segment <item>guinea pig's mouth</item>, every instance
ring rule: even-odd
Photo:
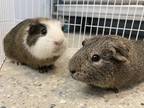
[[[55,53],[63,52],[65,49],[66,48],[65,45],[61,44],[63,45],[58,46],[57,45],[53,51]]]
[[[73,74],[71,74],[71,77],[76,80]]]
[[[56,49],[52,52],[56,53],[60,52],[61,48],[54,48]]]
[[[72,78],[76,80],[78,80],[77,76],[76,78],[77,75],[76,74],[78,73],[71,73]]]
[[[76,73],[71,73],[72,78],[78,81],[79,81],[89,84],[93,84],[95,80],[94,78],[93,80],[92,76],[89,76],[89,75],[85,73],[86,74],[82,74],[82,72],[74,72]]]
[[[74,72],[76,73],[71,73],[72,78],[79,81],[85,82],[84,79],[85,79],[84,75],[83,75],[78,72]]]

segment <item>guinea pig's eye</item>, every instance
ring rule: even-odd
[[[43,24],[37,24],[33,25],[30,25],[30,28],[28,32],[30,35],[35,35],[39,34],[46,35],[47,31],[47,29],[45,25]]]
[[[99,55],[95,54],[94,54],[91,59],[93,62],[98,62],[101,58]]]
[[[47,29],[44,25],[41,30],[41,34],[46,35],[47,31]]]

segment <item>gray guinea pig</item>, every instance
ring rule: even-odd
[[[90,85],[96,86],[102,88],[115,90],[113,91],[117,92],[121,88],[126,88],[124,87],[132,86],[144,80],[144,42],[142,41],[128,40],[128,39],[117,36],[97,36],[92,38],[84,40],[82,43],[83,47],[72,57],[69,63],[69,69],[73,78],[80,81],[84,82]]]
[[[5,37],[3,42],[4,44],[4,51],[6,56],[12,60],[31,67],[35,69],[39,69],[40,72],[45,72],[47,71],[54,66],[55,61],[62,55],[66,48],[66,39],[62,30],[61,24],[59,21],[46,18],[33,18],[31,19],[27,19],[21,22],[14,27]]]

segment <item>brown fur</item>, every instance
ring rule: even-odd
[[[125,38],[122,38],[118,36],[97,36],[95,37],[90,39],[86,39],[83,43],[83,47],[73,56],[69,63],[69,69],[71,72],[74,79],[84,82],[88,84],[104,88],[117,88],[117,89],[133,85],[144,80],[144,43],[143,41],[139,41],[129,40]],[[91,58],[93,54],[97,54],[101,57],[101,61],[95,62],[92,61]]]
[[[43,59],[38,59],[31,55],[27,50],[24,44],[23,43],[24,40],[23,39],[26,34],[27,36],[27,27],[33,24],[38,23],[42,20],[42,21],[45,20],[49,20],[46,18],[38,18],[34,19],[27,19],[23,21],[16,26],[8,33],[4,39],[4,47],[5,55],[11,59],[16,60],[18,62],[23,63],[29,66],[37,69],[38,68],[42,66],[49,65],[53,64],[59,57],[60,56],[55,56],[51,58]]]

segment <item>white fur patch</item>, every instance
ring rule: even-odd
[[[60,55],[64,52],[66,45],[66,39],[63,32],[62,33],[61,27],[59,21],[51,20],[47,20],[49,21],[43,21],[42,23],[46,24],[47,26],[47,31],[48,29],[46,36],[40,37],[35,44],[36,45],[34,45],[30,47],[26,44],[26,39],[24,39],[24,42],[29,52],[35,57],[39,59],[44,59],[51,58],[51,57]],[[64,40],[64,42],[62,46],[55,46],[54,42],[57,41],[62,41],[60,40]]]

